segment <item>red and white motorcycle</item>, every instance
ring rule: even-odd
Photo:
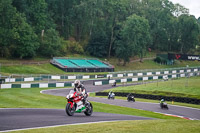
[[[81,93],[78,93],[73,90],[71,90],[67,96],[66,95],[66,100],[67,98],[68,102],[66,106],[65,110],[67,114],[67,115],[72,116],[75,114],[73,113],[78,113],[85,112],[83,113],[87,116],[91,116],[93,112],[93,108],[92,104],[88,101],[86,99],[85,104],[84,106],[82,99],[83,97]]]

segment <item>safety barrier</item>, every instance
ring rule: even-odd
[[[199,72],[196,72],[192,73],[188,73],[174,74],[166,75],[168,74],[156,76],[144,76],[129,78],[116,79],[108,80],[96,81],[95,80],[94,85],[100,85],[113,84],[114,82],[119,83],[135,82],[141,81],[156,80],[160,79],[167,80],[171,78],[181,78],[186,77],[199,76],[200,74]]]
[[[67,87],[72,86],[74,86],[74,83],[64,82],[62,83],[35,83],[29,84],[31,83],[16,84],[1,84],[1,89],[17,88],[41,88],[56,87],[65,87],[69,86]]]
[[[11,82],[28,82],[35,81],[39,81],[43,79],[42,77],[27,77],[25,78],[8,78],[4,79],[5,84],[6,83]]]

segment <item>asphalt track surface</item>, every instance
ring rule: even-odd
[[[43,127],[47,127],[63,125],[77,124],[108,121],[132,120],[148,120],[153,118],[151,118],[139,117],[135,116],[115,114],[95,112],[93,112],[92,116],[85,116],[84,113],[75,113],[74,116],[70,116],[72,117],[67,116],[64,109],[0,109],[0,132],[18,130],[39,128]],[[102,98],[88,97],[88,100],[96,102],[98,102],[115,105],[139,109],[162,113],[165,114],[171,114],[185,117],[187,118],[196,119],[200,120],[200,109],[189,108],[185,107],[169,105],[169,110],[164,110],[159,108],[159,103],[155,103],[135,102],[128,102],[125,100],[119,100],[117,99],[113,100],[109,100],[105,98]],[[64,88],[62,89],[43,90],[41,93],[65,97],[69,92],[72,88]],[[89,81],[85,83],[85,88],[86,86],[88,92],[98,92],[103,90],[112,88],[111,85],[95,86],[92,85],[91,81]]]

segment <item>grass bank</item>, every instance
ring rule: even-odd
[[[0,71],[3,75],[20,74],[61,74],[59,75],[66,74],[88,74],[86,75],[97,74],[95,73],[71,73],[67,72],[67,73],[48,63],[37,65],[16,65],[4,66],[3,63],[5,62],[9,62],[9,60],[2,60],[1,58],[0,63],[2,64],[1,67]],[[115,72],[120,71],[131,71],[149,69],[160,69],[171,68],[182,67],[186,67],[186,65],[189,65],[190,67],[195,66],[200,66],[200,62],[192,61],[182,61],[178,64],[174,65],[161,65],[156,63],[152,60],[144,60],[144,62],[143,63],[139,62],[131,62],[129,63],[125,66],[121,65],[117,65],[117,59],[115,58],[111,58],[109,62],[111,64],[115,66]],[[15,63],[17,64],[21,61],[19,60],[11,60]],[[100,74],[106,74],[104,73],[97,73]],[[35,61],[34,59],[33,61]],[[38,61],[37,59],[36,61]]]
[[[110,92],[108,91],[112,90],[113,92],[132,93],[144,94],[159,95],[167,96],[184,97],[195,98],[200,99],[200,77],[192,77],[188,78],[183,78],[172,80],[167,80],[169,81],[151,83],[139,85],[132,86],[128,86],[113,88],[112,89],[108,90],[105,90],[105,92]]]

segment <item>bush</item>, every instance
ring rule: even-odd
[[[159,56],[155,58],[154,61],[158,63],[161,63],[161,58]]]
[[[80,43],[79,43],[75,41],[66,41],[66,48],[69,53],[79,54],[83,54],[84,52],[83,48]]]
[[[167,59],[159,57],[158,55],[154,60],[155,62],[163,64],[167,64]]]

